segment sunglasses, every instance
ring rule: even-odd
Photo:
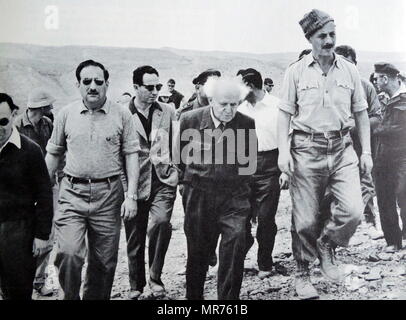
[[[8,125],[10,121],[9,118],[1,118],[0,121],[0,126],[4,126]]]
[[[86,78],[82,80],[82,83],[87,86],[88,85],[89,85],[94,81],[97,86],[100,86],[104,84],[104,80],[96,79],[90,79]]]
[[[176,86],[174,85],[168,84],[168,87],[172,88],[172,87]]]
[[[144,87],[149,91],[151,92],[155,89],[154,88],[158,91],[160,91],[163,85],[162,84],[158,84],[156,85],[141,85]]]

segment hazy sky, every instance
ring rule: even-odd
[[[33,0],[0,0],[0,42],[12,42],[48,45],[92,45],[158,48],[167,46],[184,49],[237,51],[261,53],[296,51],[309,46],[298,23],[305,13],[314,8],[324,10],[334,17],[337,27],[337,43],[353,45],[357,50],[380,51],[406,51],[406,0],[400,0],[208,0]]]

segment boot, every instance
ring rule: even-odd
[[[331,241],[325,235],[317,240],[317,249],[320,262],[320,269],[323,275],[328,279],[334,282],[339,282],[343,279],[340,271],[336,263],[335,254],[334,248]]]
[[[298,298],[302,300],[315,299],[319,298],[317,291],[312,284],[310,280],[310,275],[309,266],[308,262],[297,262],[297,270],[295,276],[295,288]]]

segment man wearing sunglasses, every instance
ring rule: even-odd
[[[147,233],[149,240],[148,246],[149,264],[149,278],[148,283],[154,296],[159,297],[165,295],[165,289],[161,277],[165,257],[172,233],[172,227],[170,222],[175,198],[178,179],[178,173],[176,168],[173,164],[171,151],[173,128],[172,123],[176,120],[174,106],[156,101],[162,86],[159,82],[159,72],[151,66],[140,66],[133,71],[133,84],[135,91],[135,97],[130,100],[129,109],[131,111],[140,143],[139,161],[140,171],[138,189],[138,212],[134,219],[125,221],[129,270],[130,290],[129,299],[138,299],[142,293],[146,284],[145,273],[145,244]]]
[[[177,109],[186,102],[183,95],[175,89],[175,85],[176,83],[174,79],[169,79],[167,83],[168,89],[171,95],[170,94],[169,102],[170,102],[174,103],[176,109]]]
[[[50,176],[53,177],[60,161],[66,151],[66,164],[64,168],[65,176],[60,183],[59,205],[55,217],[55,234],[57,241],[57,251],[54,264],[58,268],[60,284],[66,300],[80,299],[81,273],[87,251],[88,264],[83,293],[83,300],[109,299],[113,282],[117,261],[121,222],[120,213],[124,220],[133,218],[136,214],[137,206],[138,160],[139,143],[130,112],[121,106],[107,99],[106,94],[108,87],[109,74],[103,65],[92,60],[87,60],[79,64],[76,70],[77,83],[82,99],[74,102],[63,108],[55,119],[54,130],[46,148],[47,152],[46,159]],[[120,177],[123,172],[127,175],[128,189],[125,198]],[[87,250],[85,238],[87,235]]]
[[[46,150],[46,146],[53,130],[53,125],[51,120],[47,116],[52,108],[55,101],[55,98],[46,90],[42,88],[35,89],[29,94],[27,106],[27,110],[16,118],[14,124],[20,133],[30,138],[40,146],[45,158]],[[53,294],[53,290],[45,285],[47,276],[46,270],[53,246],[54,238],[52,233],[48,242],[48,250],[40,257],[36,260],[38,265],[35,278],[34,287],[38,294],[44,296],[48,296]],[[57,199],[58,189],[55,185],[53,189],[55,196],[55,202]]]
[[[18,132],[12,124],[18,109],[9,95],[0,92],[0,267],[1,291],[4,299],[18,299],[31,300],[36,264],[36,260],[46,252],[52,223],[53,211],[53,204],[51,183],[40,147],[31,140]]]
[[[265,78],[264,81],[264,88],[269,95],[272,91],[274,86],[273,81],[271,78]]]

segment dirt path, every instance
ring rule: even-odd
[[[337,258],[341,263],[346,275],[345,281],[340,285],[336,285],[324,280],[317,266],[312,267],[312,280],[320,295],[320,299],[349,299],[353,300],[362,299],[406,299],[406,250],[395,254],[382,254],[385,243],[384,239],[372,240],[366,233],[367,229],[364,222],[359,227],[348,248],[342,248],[337,251]],[[272,276],[264,280],[260,280],[257,276],[256,254],[257,246],[256,242],[248,254],[245,264],[245,272],[240,296],[242,300],[282,300],[297,299],[294,294],[293,281],[294,262],[291,253],[290,218],[291,203],[288,191],[283,191],[277,215],[278,235],[277,233],[274,254],[274,261],[287,270],[282,274],[274,271]],[[169,247],[163,272],[162,279],[167,290],[167,299],[184,299],[185,293],[185,276],[178,273],[184,269],[186,264],[186,241],[183,231],[183,211],[179,195],[176,200],[175,207],[172,219],[173,233]],[[112,294],[112,300],[120,300],[127,299],[129,288],[125,236],[122,229],[118,264]],[[216,267],[209,269],[205,287],[205,299],[216,299]],[[57,281],[53,266],[50,266],[50,285],[56,287]],[[151,299],[148,285],[141,299]],[[39,298],[42,299],[58,299],[57,291],[52,298]],[[255,225],[252,231],[255,235]],[[35,294],[34,298],[39,299]]]

